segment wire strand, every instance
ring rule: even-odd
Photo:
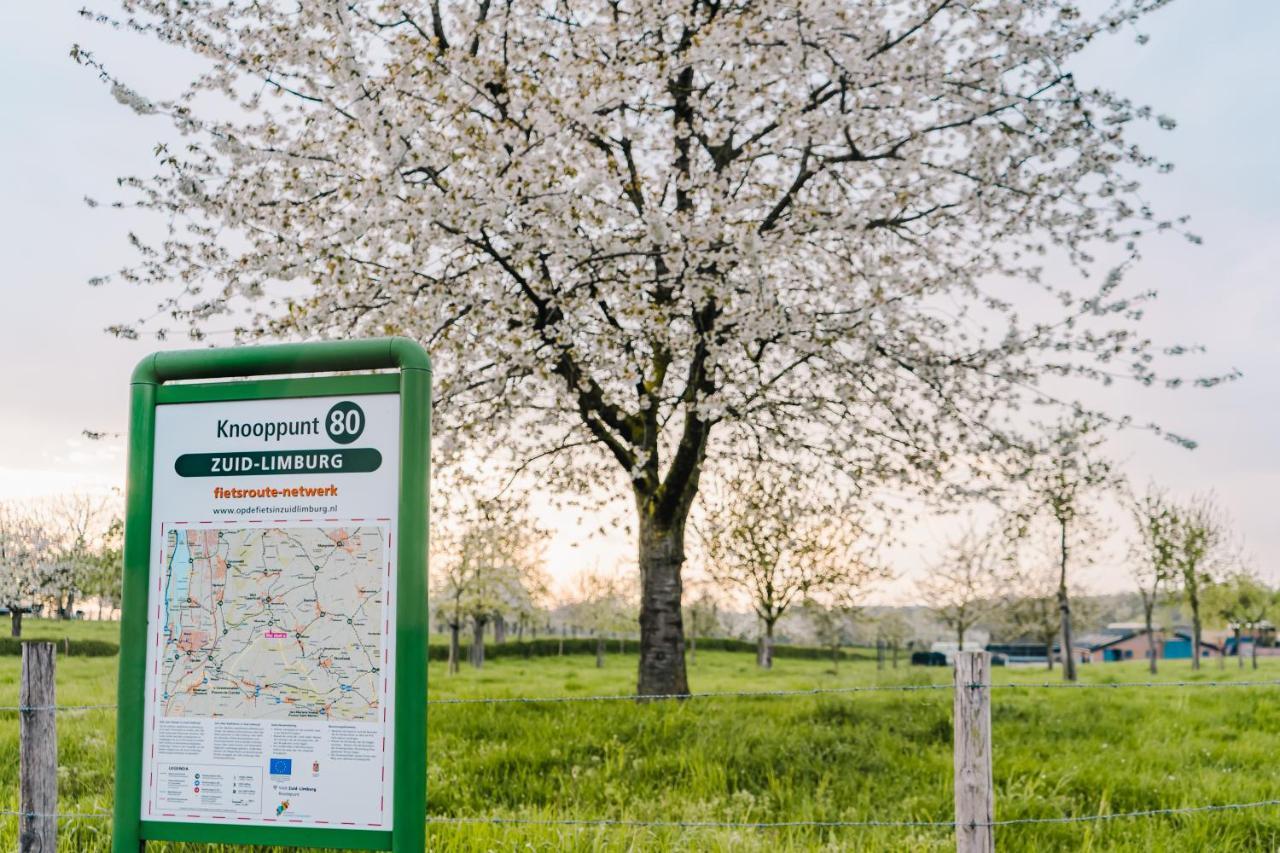
[[[683,694],[612,694],[577,696],[517,697],[470,697],[427,699],[426,704],[430,706],[490,704],[550,704],[590,702],[655,701],[726,698],[769,698],[887,692],[945,691],[954,689],[950,682],[920,685],[873,685],[785,690],[735,691],[706,691]],[[1280,679],[1267,680],[1203,681],[1049,682],[1012,682],[988,685],[972,683],[963,686],[972,689],[988,688],[994,690],[1039,689],[1204,688],[1249,687],[1280,687]],[[117,704],[101,703],[77,705],[0,706],[0,712],[54,711],[58,712],[115,709]]]
[[[427,824],[482,824],[548,826],[612,827],[623,828],[778,829],[797,828],[920,828],[924,827],[941,828],[955,828],[955,821],[897,821],[875,820],[850,821],[838,820],[823,821],[817,820],[766,822],[746,822],[699,820],[677,821],[661,821],[614,819],[560,819],[476,817],[427,816]]]

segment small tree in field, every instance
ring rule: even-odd
[[[1177,551],[1178,531],[1176,507],[1164,492],[1151,484],[1142,496],[1130,495],[1128,501],[1137,536],[1130,549],[1133,563],[1133,573],[1142,603],[1144,622],[1148,640],[1149,672],[1156,674],[1158,651],[1154,628],[1154,612],[1161,599],[1162,591],[1167,591],[1177,580]]]
[[[891,662],[894,669],[898,668],[898,658],[901,647],[906,642],[910,632],[910,627],[901,613],[895,609],[884,611],[876,618],[876,635],[878,644],[888,648],[891,656]]]
[[[1006,583],[1006,590],[995,617],[1005,631],[1032,639],[1046,648],[1046,666],[1051,672],[1054,665],[1053,645],[1061,638],[1062,628],[1059,591],[1060,579],[1060,568],[1057,564],[1057,543],[1051,548],[1034,547],[1029,549],[1020,549],[1018,567],[1010,571]],[[1070,590],[1073,616],[1087,620],[1093,616],[1086,600],[1080,597],[1083,590],[1074,583]],[[1074,651],[1064,645],[1062,651],[1065,660]]]
[[[81,493],[74,493],[54,498],[40,506],[41,523],[46,531],[48,546],[45,560],[41,561],[40,580],[43,593],[53,597],[56,603],[55,611],[59,619],[74,618],[76,598],[92,580],[100,568],[104,554],[110,547],[106,540],[114,532],[110,498]]]
[[[696,662],[698,637],[709,637],[721,629],[721,603],[712,590],[704,583],[690,595],[685,606],[685,623],[688,627],[690,662]]]
[[[450,639],[449,671],[456,674],[460,665],[460,631],[470,621],[473,630],[469,662],[478,669],[484,664],[484,628],[494,614],[536,599],[545,591],[545,581],[542,576],[540,543],[545,534],[531,521],[519,501],[499,499],[478,500],[465,499],[469,505],[449,508],[441,514],[448,520],[433,539],[434,599],[437,603],[437,615],[449,629]]]
[[[1253,574],[1240,569],[1209,588],[1205,597],[1207,606],[1233,634],[1239,669],[1244,667],[1244,659],[1241,649],[1242,632],[1246,629],[1252,629],[1252,665],[1257,669],[1257,650],[1260,628],[1277,601],[1277,591],[1269,587]]]
[[[838,673],[841,648],[852,641],[855,621],[861,609],[850,597],[837,595],[828,597],[821,601],[810,598],[805,600],[802,605],[805,614],[815,633],[818,643],[830,652],[833,673]]]
[[[122,599],[123,571],[123,542],[124,522],[119,516],[112,518],[93,553],[82,581],[83,593],[99,598],[98,618],[101,618],[102,604],[106,603],[109,613],[119,609]]]
[[[1235,554],[1231,543],[1229,521],[1210,495],[1201,495],[1175,507],[1174,525],[1177,546],[1175,565],[1182,593],[1192,612],[1192,642],[1193,648],[1192,669],[1200,669],[1203,618],[1202,609],[1204,590],[1225,573],[1233,563]]]
[[[1071,0],[982,4],[909,0],[796,0],[780,3],[668,2],[491,3],[487,0],[315,3],[127,2],[122,15],[83,14],[196,54],[205,64],[171,101],[150,98],[80,45],[70,51],[126,109],[170,120],[182,143],[157,146],[157,174],[120,179],[134,204],[159,214],[161,236],[129,235],[141,258],[118,278],[166,287],[163,312],[200,339],[211,324],[236,326],[239,339],[412,334],[435,353],[439,431],[493,463],[518,469],[538,459],[546,483],[579,492],[605,491],[632,499],[641,583],[639,693],[687,693],[681,601],[686,525],[710,451],[745,432],[820,453],[867,484],[886,479],[944,492],[948,475],[1016,443],[1020,409],[1045,377],[1154,380],[1148,342],[1134,331],[1143,295],[1122,295],[1118,274],[1086,286],[1073,274],[1046,281],[1045,255],[1093,271],[1096,246],[1133,254],[1140,235],[1181,225],[1152,215],[1137,177],[1163,165],[1128,138],[1134,123],[1174,123],[1102,87],[1081,86],[1069,70],[1082,49],[1164,4],[1158,0],[1111,0],[1087,11]],[[1042,315],[987,288],[994,278],[1053,294]],[[136,338],[139,324],[123,322],[112,331]]]
[[[808,597],[849,596],[885,574],[868,560],[868,535],[861,523],[860,510],[851,500],[796,474],[793,468],[758,462],[748,464],[703,493],[697,528],[707,575],[723,588],[744,596],[762,625],[758,649],[758,665],[771,668],[775,626],[790,607]]]
[[[621,577],[602,573],[597,569],[580,574],[569,610],[573,623],[588,631],[596,640],[596,666],[601,669],[605,663],[606,640],[609,634],[630,629],[633,625],[633,604],[625,583]]]
[[[1056,593],[1059,611],[1063,654],[1063,675],[1066,680],[1075,681],[1077,677],[1074,655],[1069,568],[1100,539],[1099,516],[1093,509],[1099,497],[1113,486],[1115,479],[1109,462],[1101,454],[1100,420],[1093,416],[1078,413],[1043,431],[1039,441],[1026,449],[1026,467],[1015,475],[1019,485],[1025,492],[1025,503],[1018,515],[1021,522],[1019,533],[1024,536],[1038,518],[1047,520],[1053,528],[1057,541],[1058,584]]]
[[[42,589],[42,566],[47,560],[50,547],[49,536],[38,515],[29,508],[12,502],[0,504],[0,605],[9,610],[11,625],[11,637],[21,637],[22,617]]]
[[[943,624],[951,630],[962,650],[967,632],[991,613],[998,604],[1004,585],[1000,570],[1000,558],[994,537],[970,530],[949,544],[943,557],[917,584],[917,589],[925,603]]]

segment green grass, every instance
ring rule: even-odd
[[[948,820],[952,805],[950,691],[919,691],[769,698],[721,698],[639,705],[629,702],[431,706],[428,808],[435,815],[654,820],[778,821],[799,820]],[[1272,756],[1280,739],[1280,688],[1171,688],[1062,691],[1012,687],[995,691],[993,708],[997,818],[1046,817],[1263,800],[1276,797]],[[813,829],[749,830],[436,826],[428,834],[432,850],[949,850],[954,842],[947,829]],[[1280,807],[1242,811],[1079,824],[999,828],[998,845],[1005,850],[1264,850],[1280,846]],[[429,670],[432,697],[625,694],[634,684],[636,656],[611,653],[600,671],[589,656],[500,661],[450,677],[441,663]],[[873,662],[842,663],[836,673],[827,662],[782,659],[771,672],[759,671],[748,654],[703,651],[690,672],[694,690],[747,690],[945,682],[951,677],[942,669],[876,669]],[[114,713],[88,710],[59,716],[61,810],[95,811],[111,807]],[[87,705],[114,699],[116,658],[59,660],[58,702]],[[0,714],[0,808],[16,809],[17,715]],[[1160,680],[1280,679],[1280,660],[1263,660],[1260,672],[1210,666],[1193,676],[1186,661],[1165,662]],[[107,821],[72,819],[62,824],[65,850],[107,850]],[[1147,680],[1142,664],[1096,664],[1081,668],[1084,681]],[[18,660],[0,658],[0,705],[16,702]],[[1040,670],[996,670],[997,684],[1055,680]],[[14,849],[15,822],[0,823],[0,848]],[[208,847],[156,844],[151,849],[195,851]]]

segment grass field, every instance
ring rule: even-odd
[[[429,810],[432,815],[685,821],[949,820],[952,808],[950,691],[920,691],[767,698],[703,698],[677,704],[591,703],[432,706],[430,715]],[[1048,817],[1265,800],[1279,796],[1272,762],[1280,736],[1280,686],[1225,688],[1124,688],[1074,691],[1010,687],[993,692],[997,819]],[[431,850],[952,850],[950,830],[849,828],[745,830],[432,825],[428,835]],[[1190,815],[999,828],[997,843],[1004,850],[1272,850],[1280,848],[1280,807]],[[613,654],[599,671],[590,656],[500,661],[452,677],[434,663],[429,673],[432,698],[625,694],[634,684],[636,656]],[[828,662],[781,659],[772,672],[760,672],[749,654],[702,652],[690,672],[694,690],[748,690],[947,682],[944,669],[876,669],[872,662],[843,663],[836,673]],[[61,811],[92,812],[111,808],[114,713],[84,710],[59,716]],[[58,664],[58,702],[65,705],[111,702],[115,693],[115,658],[62,658]],[[17,809],[17,715],[0,713],[0,808]],[[1280,679],[1280,660],[1264,660],[1260,671],[1208,668],[1193,676],[1186,661],[1166,662],[1161,680]],[[108,821],[72,818],[62,823],[64,850],[105,850],[110,846]],[[1081,668],[1086,682],[1147,680],[1142,664],[1097,664]],[[15,656],[0,658],[0,705],[16,704],[19,661]],[[997,684],[1042,682],[1042,669],[995,670]],[[0,848],[14,850],[16,822],[0,822]],[[81,623],[74,634],[104,639],[109,626]],[[64,626],[32,622],[31,636],[59,635]],[[203,846],[155,845],[156,850],[206,850]]]

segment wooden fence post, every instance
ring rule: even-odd
[[[55,644],[51,642],[29,643],[22,644],[20,699],[20,716],[19,853],[52,853],[56,850],[57,820],[57,750],[55,714]]]
[[[954,777],[956,834],[957,853],[992,853],[994,849],[994,832],[991,824],[994,818],[990,686],[990,655],[986,652],[972,652],[958,651],[955,658],[954,683]]]

